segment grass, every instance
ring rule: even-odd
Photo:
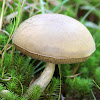
[[[22,54],[18,51],[14,49],[14,45],[12,43],[12,36],[15,30],[20,24],[22,22],[26,19],[30,17],[38,14],[51,13],[58,13],[70,16],[78,20],[86,26],[91,33],[95,41],[96,45],[96,51],[90,59],[84,63],[78,64],[80,65],[74,64],[63,64],[57,68],[56,66],[56,72],[51,82],[48,86],[44,92],[41,97],[39,97],[40,93],[39,90],[41,89],[38,87],[35,88],[35,93],[32,97],[31,96],[32,100],[36,99],[43,100],[60,100],[60,98],[65,98],[68,100],[74,99],[81,100],[85,99],[88,100],[99,100],[100,98],[99,96],[100,92],[99,93],[100,85],[100,60],[99,62],[100,56],[100,12],[100,5],[99,0],[53,0],[55,1],[49,0],[23,0],[21,3],[20,0],[14,0],[8,1],[2,0],[4,1],[0,1],[0,54],[0,92],[3,90],[10,90],[9,94],[5,96],[5,97],[0,94],[0,99],[11,100],[26,100],[28,99],[22,95],[26,92],[26,91],[29,85],[33,81],[37,78],[43,70],[45,66],[45,63],[31,58]],[[17,16],[16,14],[11,16],[11,18],[8,16],[13,13],[14,13],[17,12]],[[61,74],[56,74],[59,73]]]
[[[45,13],[44,2],[43,0],[40,0],[41,8],[42,14],[44,14]]]

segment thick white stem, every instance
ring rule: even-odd
[[[51,63],[47,63],[45,68],[43,72],[42,73],[39,78],[34,81],[27,91],[27,96],[33,95],[30,93],[34,93],[31,91],[35,88],[33,87],[38,85],[39,87],[40,85],[41,90],[42,88],[41,92],[43,92],[51,80],[54,73],[55,68],[55,64]]]

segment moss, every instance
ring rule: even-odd
[[[100,28],[99,30],[100,24],[100,7],[97,7],[100,1],[98,0],[75,0],[73,1],[69,0],[68,2],[64,4],[66,10],[60,9],[62,8],[57,9],[56,13],[65,14],[63,15],[68,15],[79,20],[80,21],[84,18],[87,12],[89,12],[92,7],[96,7],[95,8],[92,12],[92,13],[87,16],[83,23],[85,26],[88,21],[89,21],[96,24],[99,28],[95,28],[95,26],[89,26],[88,28],[92,35],[96,43],[96,48],[97,46],[95,53],[84,63],[80,64],[78,69],[74,75],[73,74],[75,67],[76,64],[65,64],[61,65],[62,85],[62,95],[68,99],[74,98],[75,99],[79,100],[83,100],[84,98],[89,100],[90,99],[92,100],[90,92],[92,88],[94,93],[99,94],[100,94],[100,93],[96,91],[99,88],[93,86],[92,80],[96,80],[95,81],[100,87],[100,67],[99,69],[100,63]],[[5,89],[11,91],[4,98],[6,100],[28,100],[23,96],[21,96],[22,92],[25,93],[31,81],[35,80],[40,74],[43,71],[35,69],[35,66],[41,61],[38,61],[34,62],[34,60],[20,53],[19,51],[15,50],[13,55],[12,52],[12,48],[13,50],[12,46],[6,53],[4,59],[2,69],[0,66],[0,92]],[[45,99],[45,96],[50,98],[50,100],[56,100],[57,97],[58,99],[59,89],[59,76],[57,66],[56,68],[56,72],[54,75],[54,77],[51,82],[48,86],[45,93],[41,96],[43,97],[41,98],[37,96],[40,95],[39,88],[35,89],[35,94],[30,98],[37,99],[37,98],[40,100]],[[18,4],[18,0],[14,0],[14,3],[9,3],[12,8],[12,10],[8,5],[4,16],[4,20],[3,27],[2,29],[6,31],[10,34],[11,34],[14,24],[14,19],[12,19],[6,26],[5,24],[5,20],[6,16],[18,10],[18,6],[15,5]],[[0,46],[0,52],[6,44],[9,38],[7,34],[0,32]],[[48,4],[48,0],[44,0],[44,7],[46,11],[50,12],[57,7],[53,5],[49,3]],[[30,13],[31,9],[29,9],[22,12],[22,17],[21,22],[28,18],[29,18]],[[33,15],[40,14],[41,14],[41,7],[39,1],[40,0],[36,0],[37,4],[36,5],[37,9],[34,10]],[[2,1],[0,1],[0,15],[1,17],[2,5]],[[26,0],[26,2],[30,4],[35,2],[32,1],[34,0]],[[2,78],[4,79],[8,79],[11,75],[13,77],[8,81],[3,81]],[[43,63],[38,66],[38,67],[43,69],[44,63]],[[1,59],[2,54],[0,54],[0,64],[1,66],[1,62],[2,58]],[[3,99],[2,95],[0,93],[0,98],[1,100]],[[57,0],[61,3],[65,0]],[[12,45],[12,41],[10,41],[9,44]],[[26,6],[30,6],[27,4],[23,5]],[[15,21],[18,21],[16,16]],[[67,76],[73,76],[72,78]],[[76,75],[79,74],[78,76]]]

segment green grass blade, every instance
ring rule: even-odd
[[[99,90],[100,88],[94,80],[93,81],[95,85],[96,85]]]
[[[92,90],[91,91],[91,92],[93,96],[94,100],[96,100],[96,98]]]
[[[63,5],[70,0],[65,0],[63,1],[56,7],[52,10],[53,14],[55,12]]]
[[[46,13],[45,12],[44,5],[44,1],[42,0],[40,0],[41,8],[42,14]]]
[[[81,22],[85,22],[84,21],[92,11],[96,8],[100,6],[100,3],[98,4],[97,5],[92,7],[83,17],[81,21]]]
[[[35,74],[39,71],[43,69],[45,66],[44,64],[43,66],[37,69],[34,73]]]
[[[35,66],[34,70],[38,68],[43,62],[41,61]]]

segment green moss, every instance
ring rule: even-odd
[[[89,77],[89,69],[86,67],[81,67],[79,72],[81,73],[81,77],[85,77],[83,78]]]
[[[79,77],[75,77],[74,79],[68,79],[67,77],[66,82],[68,85],[69,86],[65,88],[67,89],[68,87],[68,91],[71,91],[69,93],[73,92],[72,93],[73,95],[74,93],[76,97],[79,98],[83,97],[87,97],[87,94],[90,92],[93,85],[93,84],[92,80],[87,78],[87,79]],[[70,93],[70,95],[71,95],[71,94]]]
[[[98,66],[95,70],[94,74],[95,80],[99,86],[100,84],[100,68]]]
[[[95,81],[100,87],[100,67],[99,69],[100,63],[100,29],[94,28],[88,27],[88,28],[92,35],[96,43],[96,48],[97,46],[95,53],[85,62],[80,64],[78,69],[74,75],[72,74],[74,73],[76,64],[65,64],[61,65],[62,86],[62,94],[63,96],[63,91],[67,99],[72,97],[72,95],[74,99],[77,98],[81,100],[84,98],[87,99],[87,98],[91,99],[90,90],[92,89],[94,93],[98,93],[93,85],[92,80],[96,80]],[[34,60],[22,54],[15,50],[13,55],[12,52],[12,46],[6,53],[4,59],[2,68],[0,67],[0,91],[4,90],[5,89],[10,90],[10,93],[4,97],[5,100],[28,100],[23,96],[21,96],[23,91],[24,94],[25,93],[31,81],[35,79],[36,77],[40,75],[41,71],[44,67],[44,63],[39,61],[34,62]],[[100,17],[100,8],[99,6],[97,7],[98,3],[99,4],[99,0],[76,0],[72,1],[70,0],[63,5],[64,7],[65,5],[66,10],[62,9],[61,11],[61,7],[57,8],[56,13],[58,12],[61,14],[68,15],[81,21],[84,17],[87,12],[89,12],[92,7],[96,7],[95,8],[86,18],[83,23],[84,25],[89,21],[95,23],[99,28],[100,26],[100,21],[99,23]],[[44,95],[42,95],[42,99],[46,98],[44,97],[50,98],[50,100],[54,100],[58,98],[59,90],[59,73],[57,68],[56,67],[56,72],[54,75],[54,77],[51,82],[48,86]],[[5,23],[4,25],[6,16],[16,11],[20,12],[21,8],[15,5],[18,4],[18,0],[14,0],[14,3],[9,3],[12,8],[12,9],[6,5],[7,7],[6,11],[4,15],[4,20],[3,27],[2,29],[7,31],[10,35],[11,33],[12,35],[13,27],[17,26],[13,24],[17,21],[18,17],[14,18],[16,19],[11,19],[10,24],[9,22],[6,26]],[[0,32],[0,46],[0,51],[4,48],[1,46],[5,46],[9,38],[7,34]],[[44,6],[45,10],[50,12],[57,7],[49,3],[48,0],[43,0],[44,2]],[[38,87],[35,90],[34,88],[35,94],[29,97],[32,99],[37,99],[41,100],[40,95],[40,91]],[[20,23],[29,17],[31,9],[31,8],[26,11],[22,12],[22,16],[21,21]],[[40,1],[38,0],[36,5],[37,9],[34,10],[33,14],[41,14],[41,8]],[[26,0],[27,4],[23,5],[25,6],[29,6],[29,4],[34,3],[32,4],[36,3],[32,0]],[[2,1],[0,1],[0,14],[1,16],[2,6]],[[12,78],[8,81],[2,81],[2,79],[7,79],[11,76]],[[0,64],[1,66],[1,59],[2,61],[1,54],[0,55]],[[61,4],[64,0],[58,0]],[[0,100],[2,100],[3,97],[0,94]],[[9,44],[13,45],[11,40]],[[77,73],[78,74],[80,75],[76,77]],[[72,78],[67,76],[73,76]],[[34,68],[39,67],[36,69]],[[22,89],[23,86],[23,90]]]

